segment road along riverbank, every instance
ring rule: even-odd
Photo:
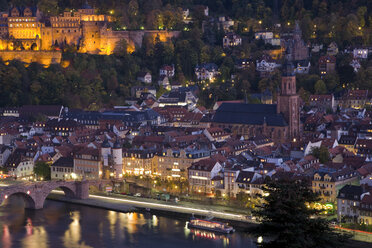
[[[201,217],[212,216],[216,219],[226,221],[235,226],[244,229],[250,229],[258,224],[253,220],[249,219],[244,214],[229,213],[218,211],[209,206],[203,206],[203,209],[199,206],[192,207],[188,206],[183,206],[180,204],[175,205],[175,203],[168,203],[150,199],[129,199],[121,197],[103,196],[102,195],[90,194],[89,199],[81,200],[73,199],[65,197],[63,191],[54,190],[48,197],[48,199],[53,200],[85,205],[88,206],[123,212],[131,212],[135,211],[140,212],[147,212],[169,216],[190,217],[193,215],[197,217]]]

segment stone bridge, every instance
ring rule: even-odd
[[[0,188],[0,205],[11,196],[16,195],[23,197],[25,204],[25,208],[36,209],[42,209],[46,198],[52,191],[58,188],[64,191],[66,197],[78,199],[87,199],[89,196],[89,187],[94,186],[100,190],[106,184],[111,182],[102,181],[94,180],[84,180],[82,181],[51,181],[31,183],[27,183]]]

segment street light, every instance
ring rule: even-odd
[[[260,235],[257,239],[257,243],[261,244],[263,241],[263,237],[261,236]]]

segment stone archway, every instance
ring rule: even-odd
[[[75,190],[77,189],[72,189],[71,187],[65,186],[59,186],[55,187],[49,191],[50,192],[45,195],[48,196],[52,191],[57,190],[59,189],[63,191],[66,197],[73,198],[77,197],[76,196],[76,194]]]
[[[4,200],[3,201],[1,205],[3,204],[7,204],[12,197],[19,197],[23,199],[25,208],[30,209],[35,209],[36,205],[35,200],[29,194],[22,192],[15,192],[8,195],[6,195],[6,199]]]
[[[54,184],[46,186],[44,186],[42,191],[42,195],[39,199],[39,202],[40,200],[39,206],[43,207],[45,201],[49,194],[56,190],[60,189],[61,190],[64,192],[65,197],[70,198],[77,198],[76,186],[75,183],[73,184],[63,184],[65,185]]]

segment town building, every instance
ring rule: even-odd
[[[215,191],[214,178],[219,177],[219,173],[222,169],[222,165],[216,160],[212,158],[207,158],[194,163],[188,168],[188,179],[191,192],[194,192],[206,194],[213,194]]]
[[[339,191],[344,185],[349,184],[355,184],[359,183],[357,173],[353,169],[345,168],[338,170],[327,168],[322,168],[315,172],[312,179],[312,189],[314,193],[320,194],[321,201],[325,203],[331,203],[335,202]]]
[[[334,42],[332,42],[328,45],[327,50],[327,54],[332,56],[336,56],[338,53],[339,52],[337,44]]]
[[[372,190],[369,190],[371,191],[365,193],[361,196],[360,209],[360,215],[358,221],[359,223],[367,225],[371,225],[372,223]]]
[[[255,39],[258,40],[262,39],[265,43],[266,44],[271,44],[273,46],[279,46],[281,45],[281,41],[278,35],[275,35],[274,37],[274,33],[270,31],[260,31],[255,33]]]
[[[160,76],[165,76],[169,78],[170,78],[174,77],[175,73],[175,69],[174,65],[164,65],[160,68],[159,73]]]
[[[238,46],[242,44],[242,38],[238,35],[234,33],[227,33],[223,38],[223,47],[226,48]]]
[[[315,107],[320,110],[327,110],[329,109],[335,111],[337,106],[336,107],[335,100],[333,94],[330,94],[326,95],[310,95],[309,100],[309,104],[311,107]]]
[[[310,70],[311,65],[310,62],[311,61],[305,60],[301,61],[296,61],[295,64],[295,73],[298,74],[308,74]]]
[[[342,100],[341,104],[343,108],[349,108],[360,109],[364,108],[369,101],[369,91],[367,90],[348,90],[343,99]]]
[[[158,85],[162,87],[167,90],[171,90],[170,81],[169,83],[169,78],[167,76],[163,75],[164,76],[160,76],[158,80]]]
[[[235,68],[240,70],[244,70],[252,68],[254,69],[255,67],[254,61],[253,61],[249,59],[237,59],[235,62]]]
[[[54,180],[60,180],[75,179],[74,168],[74,159],[71,157],[61,157],[50,166],[51,172],[51,179]]]
[[[360,214],[359,208],[360,208],[361,197],[363,193],[363,189],[361,186],[353,185],[344,185],[339,191],[337,198],[337,216],[339,221],[342,222],[351,222],[356,223],[358,222],[358,218]]]
[[[357,60],[359,59],[353,59],[350,63],[349,65],[352,67],[353,67],[355,73],[357,73],[361,67],[361,65],[359,61]]]
[[[206,158],[210,157],[210,151],[205,149],[194,149],[190,148],[180,149],[171,149],[169,148],[158,154],[157,167],[158,173],[157,175],[164,179],[172,180],[179,179],[188,179],[188,173],[187,169],[194,163]]]
[[[80,179],[84,178],[89,179],[98,179],[102,178],[104,169],[101,156],[100,151],[99,149],[89,148],[83,148],[75,153],[73,159],[73,163],[74,173],[76,173],[76,178],[80,178]],[[105,172],[107,171],[106,169]]]
[[[327,56],[321,56],[318,61],[319,67],[319,71],[322,76],[327,74],[335,72],[336,64],[336,59],[335,57],[330,55],[325,55]]]
[[[17,179],[25,178],[29,178],[33,176],[34,172],[33,173],[34,165],[34,161],[30,158],[22,155],[14,154],[15,156],[12,154],[8,159],[4,166],[8,172],[8,175]]]
[[[11,152],[10,147],[4,145],[0,145],[0,166],[3,166],[4,165],[11,154]]]
[[[125,174],[132,175],[157,175],[158,173],[157,168],[157,164],[156,150],[152,149],[128,149],[123,151],[123,169]]]
[[[353,58],[356,59],[367,59],[369,54],[369,50],[368,48],[364,48],[360,47],[361,48],[354,48],[352,54],[353,52]]]
[[[131,89],[131,94],[132,96],[137,98],[141,98],[141,94],[146,93],[153,94],[151,95],[156,96],[156,92],[157,92],[155,87],[151,86],[133,86]]]
[[[183,90],[177,89],[179,90],[172,90],[168,93],[164,93],[158,100],[159,104],[159,107],[176,106],[187,107],[187,109],[191,110],[195,109],[198,99],[191,90]]]
[[[256,70],[260,73],[260,77],[266,77],[270,76],[271,73],[274,72],[275,69],[281,66],[281,65],[278,61],[271,58],[271,56],[267,55],[263,55],[261,59],[260,60],[256,60]]]
[[[357,139],[358,138],[354,135],[341,135],[340,139],[338,141],[338,145],[344,147],[351,152],[355,153],[355,147]]]
[[[148,72],[146,72],[142,71],[144,72],[139,72],[137,76],[137,80],[140,82],[150,84],[152,81],[152,77],[150,73]]]
[[[213,63],[207,63],[205,64],[197,65],[195,68],[195,73],[197,80],[201,81],[208,80],[211,82],[213,82],[218,75],[219,74],[217,65]]]
[[[244,193],[252,197],[256,197],[258,195],[262,196],[264,193],[262,188],[261,185],[263,185],[263,176],[258,173],[251,171],[241,171],[238,176],[236,180],[236,183],[238,187],[240,192]]]

